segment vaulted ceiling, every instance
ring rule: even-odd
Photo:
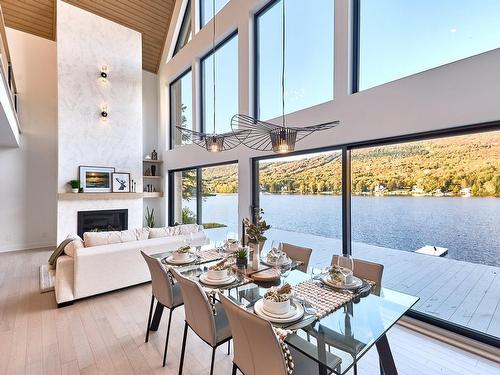
[[[142,33],[143,69],[156,73],[158,70],[174,6],[175,0],[63,0],[68,3],[118,23]],[[6,26],[52,40],[56,40],[56,9],[55,0],[0,0],[3,11]]]

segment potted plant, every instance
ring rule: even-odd
[[[241,246],[236,252],[236,263],[237,267],[246,267],[248,262],[248,256],[247,251],[245,248],[241,248]]]
[[[80,180],[70,180],[68,183],[71,187],[72,192],[74,193],[78,193],[80,188]]]
[[[147,209],[147,211],[145,217],[147,225],[150,228],[154,228],[155,223],[154,212],[154,208],[150,210],[148,206]]]
[[[262,217],[265,212],[261,209],[255,209],[255,223],[251,222],[248,218],[245,218],[244,221],[246,236],[248,240],[248,244],[253,250],[252,263],[252,267],[257,270],[259,262],[260,251],[263,247],[267,238],[263,235],[267,230],[271,228]]]

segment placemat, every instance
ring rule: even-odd
[[[357,297],[360,293],[352,293],[337,291],[326,286],[321,285],[319,281],[309,280],[293,286],[293,290],[298,298],[302,299],[308,302],[313,308],[317,310],[316,316],[320,318],[334,311],[343,305]],[[374,283],[367,281],[372,285]]]
[[[199,259],[198,263],[200,264],[222,259],[221,255],[215,250],[204,250],[199,253]]]

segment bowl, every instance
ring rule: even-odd
[[[190,254],[189,252],[181,253],[177,252],[173,252],[172,254],[172,258],[176,261],[188,261],[190,258]]]
[[[209,269],[207,272],[207,277],[212,280],[223,280],[227,279],[228,275],[228,270],[226,269],[218,271]]]
[[[287,301],[280,302],[276,302],[266,298],[263,298],[263,309],[268,312],[272,314],[278,314],[276,315],[284,314],[288,313],[290,310],[291,304],[290,306],[291,296],[286,300]]]

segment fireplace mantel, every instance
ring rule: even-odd
[[[144,193],[58,193],[58,200],[99,200],[120,199],[141,199],[144,197]]]

